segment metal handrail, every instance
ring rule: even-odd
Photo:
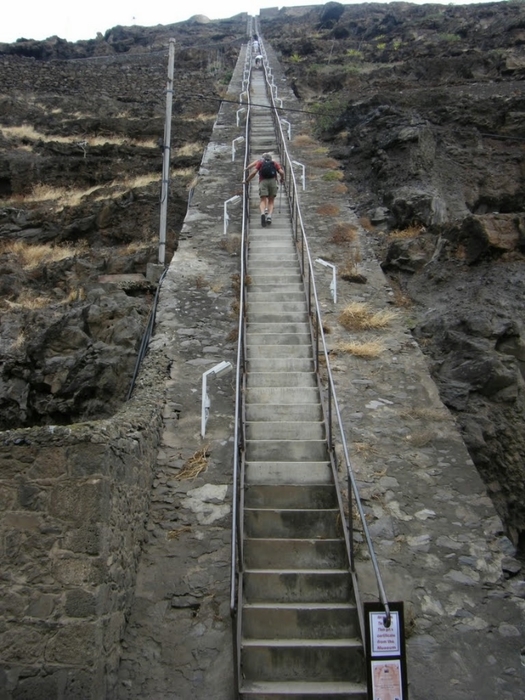
[[[238,341],[236,369],[236,392],[234,434],[232,514],[230,583],[230,614],[232,618],[232,633],[234,664],[234,677],[236,694],[239,688],[240,672],[240,620],[238,614],[240,591],[239,584],[243,568],[243,527],[242,516],[245,443],[245,425],[246,344],[245,340],[246,320],[246,286],[247,240],[249,213],[249,188],[244,184],[243,189],[239,291]],[[248,89],[246,103],[245,142],[246,146],[243,164],[243,174],[248,163],[249,153],[249,138],[251,115],[251,97]],[[251,78],[252,59],[251,54],[251,42],[248,42],[246,51],[245,72],[248,71],[248,85]]]
[[[319,341],[326,362],[328,405],[325,409],[325,418],[327,423],[329,451],[334,454],[332,418],[334,411],[350,486],[348,495],[349,529],[353,531],[352,512],[352,494],[359,515],[375,576],[381,603],[385,610],[385,625],[389,627],[391,617],[390,608],[360,497],[348,450],[341,413],[339,407],[324,334],[320,306],[316,287],[313,263],[299,203],[299,192],[295,175],[292,165],[292,157],[288,151],[286,139],[283,130],[274,92],[267,78],[267,91],[272,107],[272,115],[277,136],[280,159],[285,168],[286,190],[289,200],[292,218],[292,222],[299,226],[301,247],[300,263],[302,276],[307,280],[309,316],[315,327],[314,337],[316,345],[315,367],[319,378]],[[355,572],[352,538],[346,533],[351,571]],[[300,243],[296,231],[294,236],[296,247]],[[267,55],[265,50],[263,66],[266,70]]]

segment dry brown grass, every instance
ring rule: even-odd
[[[72,135],[64,136],[53,134],[45,134],[36,130],[32,125],[24,124],[20,126],[0,126],[0,130],[5,138],[13,141],[48,142],[52,142],[76,144],[82,144],[86,147],[101,146],[106,144],[119,145],[135,145],[150,148],[157,148],[157,142],[152,139],[142,139],[136,140],[114,134],[91,136],[84,136]],[[86,115],[74,114],[76,118],[82,117]]]
[[[191,532],[191,526],[183,526],[175,530],[171,530],[167,532],[166,538],[169,540],[175,540],[179,538],[181,534]]]
[[[65,304],[70,304],[78,301],[82,301],[86,299],[86,293],[84,288],[80,287],[76,289],[72,289],[69,293],[60,303]]]
[[[443,409],[422,407],[420,408],[413,408],[407,409],[401,412],[401,416],[428,422],[441,421],[447,421],[449,417],[448,413]]]
[[[223,250],[228,252],[231,256],[235,256],[240,254],[241,246],[241,236],[229,236],[220,240],[219,245]]]
[[[334,204],[330,203],[326,203],[319,206],[316,211],[320,215],[332,217],[337,216],[340,212],[340,207]]]
[[[368,217],[364,216],[359,218],[359,222],[362,228],[367,231],[370,232],[374,232],[375,228]]]
[[[78,254],[79,249],[66,245],[54,246],[43,244],[38,244],[30,245],[21,241],[11,241],[0,244],[0,254],[14,255],[20,265],[25,270],[31,270],[43,264],[47,264],[69,258],[73,257]]]
[[[236,328],[234,328],[228,333],[226,337],[226,341],[230,343],[234,343],[238,342],[239,335],[239,331],[237,326]]]
[[[403,229],[397,229],[392,231],[388,234],[388,238],[392,240],[397,239],[409,239],[414,238],[422,234],[426,230],[424,226],[418,224],[414,224]]]
[[[344,328],[349,331],[360,330],[378,330],[386,327],[397,317],[397,313],[389,310],[378,311],[374,311],[366,304],[357,302],[353,302],[345,307],[339,316],[339,321]]]
[[[433,431],[429,430],[422,430],[420,431],[416,431],[406,437],[407,441],[415,447],[424,447],[428,445],[432,442],[435,437]]]
[[[199,154],[203,149],[203,145],[197,142],[188,143],[183,145],[175,150],[175,156],[193,156]]]
[[[323,158],[319,158],[312,163],[312,167],[319,169],[339,169],[340,163],[336,159],[328,157]]]
[[[347,194],[348,192],[348,188],[345,184],[341,183],[338,183],[334,185],[333,190],[334,194]]]
[[[330,240],[333,244],[341,245],[347,243],[356,241],[358,237],[358,230],[354,225],[347,222],[339,222],[334,226]]]
[[[205,445],[201,449],[196,451],[184,464],[180,471],[175,478],[177,480],[188,480],[195,479],[198,475],[207,470],[209,461],[208,458],[210,453],[209,449],[209,445]]]
[[[354,442],[352,446],[356,453],[364,457],[370,457],[377,454],[378,452],[377,448],[373,445],[367,442],[363,442],[357,441],[359,442]]]
[[[315,145],[316,142],[309,135],[303,134],[298,134],[293,140],[293,144],[296,146],[301,146],[303,147]]]
[[[203,275],[198,275],[195,279],[194,283],[196,288],[198,289],[202,289],[208,287],[209,285],[208,281],[206,279]]]
[[[31,292],[25,292],[19,296],[16,301],[13,301],[5,299],[4,302],[8,309],[15,311],[16,310],[36,310],[44,308],[51,304],[51,299],[46,296],[33,296]]]
[[[372,359],[378,357],[385,349],[383,345],[374,341],[360,343],[356,342],[339,343],[336,347],[337,351],[353,355],[353,356],[365,359]]]

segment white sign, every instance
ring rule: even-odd
[[[392,611],[390,617],[390,625],[387,629],[384,624],[385,612],[370,612],[371,644],[371,653],[372,657],[385,656],[393,656],[400,655],[401,651],[400,633],[399,626],[399,612]]]

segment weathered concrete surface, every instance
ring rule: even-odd
[[[360,229],[360,243],[331,243],[337,223],[352,223],[359,227],[342,185],[325,175],[335,168],[323,164],[318,143],[293,140],[296,135],[311,133],[307,115],[290,111],[293,158],[307,165],[307,190],[300,195],[313,258],[320,256],[340,266],[352,256],[365,285],[339,281],[338,302],[335,309],[329,293],[330,275],[321,267],[317,277],[336,385],[351,454],[389,598],[406,601],[410,700],[524,699],[525,687],[520,651],[524,644],[525,588],[513,550],[450,415],[441,402],[403,311],[383,330],[356,334],[344,330],[336,318],[348,301],[366,302],[379,310],[395,308],[395,298]],[[172,358],[172,377],[167,386],[164,444],[159,457],[148,530],[151,536],[143,554],[135,602],[126,637],[119,698],[187,699],[212,697],[221,700],[232,697],[232,668],[228,612],[230,499],[233,404],[232,380],[220,380],[212,390],[212,409],[206,442],[211,447],[209,468],[191,482],[176,480],[186,460],[203,446],[200,437],[200,372],[221,360],[234,360],[234,345],[226,340],[234,321],[229,316],[229,302],[234,298],[229,279],[239,262],[222,247],[222,202],[236,192],[230,184],[239,176],[227,157],[235,119],[232,107],[224,104],[186,223],[184,240],[173,261],[162,296],[154,347],[163,349]],[[384,348],[375,359],[358,359],[337,349],[339,342],[375,340]],[[359,574],[362,598],[375,599],[376,591],[365,550],[360,551]],[[274,72],[285,106],[299,106],[274,65]],[[320,206],[328,202],[336,207],[329,216]],[[207,165],[214,154],[218,156],[210,172]]]

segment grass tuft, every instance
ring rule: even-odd
[[[339,321],[344,328],[349,331],[358,330],[364,330],[381,329],[386,327],[397,317],[397,313],[389,310],[381,311],[374,311],[366,304],[354,302],[345,307],[339,316]]]
[[[209,445],[205,445],[199,450],[194,453],[184,464],[180,472],[175,477],[176,480],[191,480],[196,478],[200,474],[207,469],[209,461],[208,458],[210,453],[209,449]]]
[[[383,345],[374,341],[360,343],[358,342],[350,342],[338,344],[335,349],[339,352],[350,354],[356,357],[367,359],[371,359],[379,356],[385,349]]]

